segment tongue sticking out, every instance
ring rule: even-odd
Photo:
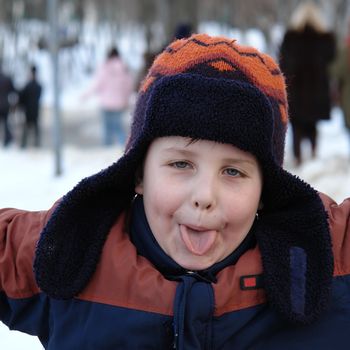
[[[191,252],[196,255],[204,255],[212,247],[214,243],[216,238],[217,232],[216,230],[200,231],[194,230],[184,225],[180,225],[180,229],[181,237],[187,249]]]

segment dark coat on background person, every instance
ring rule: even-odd
[[[28,82],[20,93],[19,101],[24,110],[27,120],[32,121],[37,121],[39,114],[39,104],[42,88],[40,84],[34,79]]]
[[[15,91],[12,81],[10,78],[1,72],[0,73],[0,115],[8,114],[10,107],[9,99],[9,95],[10,93]]]
[[[346,127],[350,130],[350,36],[345,45],[339,50],[336,61],[332,68],[332,73],[337,85],[339,97],[339,103],[344,115],[344,119]]]
[[[12,82],[11,78],[6,75],[0,71],[0,127],[3,123],[4,127],[4,140],[3,142],[6,147],[12,140],[12,133],[11,133],[8,121],[8,116],[10,109],[10,104],[9,100],[10,94],[16,92]]]
[[[24,122],[21,140],[21,147],[25,148],[27,145],[28,134],[31,129],[34,133],[34,143],[37,148],[40,144],[40,139],[39,116],[39,111],[40,105],[39,105],[42,89],[41,85],[37,81],[34,76],[25,86],[20,92],[19,97],[19,102],[24,111],[25,117],[25,122]]]
[[[302,31],[291,29],[286,32],[281,46],[280,57],[280,66],[286,77],[289,106],[290,119],[292,124],[301,124],[305,123],[316,122],[321,119],[329,119],[331,106],[329,75],[328,68],[335,56],[335,40],[333,34],[326,32],[321,32],[317,31],[310,26],[306,26]]]

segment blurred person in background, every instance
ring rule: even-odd
[[[332,68],[333,76],[335,80],[336,90],[335,95],[337,96],[336,99],[340,106],[343,112],[345,124],[348,132],[350,143],[350,18],[348,21],[348,33],[345,41],[342,45],[337,55],[337,58]],[[350,146],[349,148],[349,154],[350,152]]]
[[[40,103],[40,99],[42,92],[42,88],[41,84],[37,80],[37,69],[34,65],[30,67],[30,75],[29,80],[24,87],[19,93],[19,103],[22,108],[24,112],[25,118],[23,125],[21,140],[21,148],[26,148],[27,144],[28,134],[32,132],[34,137],[34,143],[35,147],[40,147],[40,128],[39,121]]]
[[[123,121],[123,116],[129,105],[129,100],[133,91],[133,78],[127,67],[121,59],[117,47],[113,47],[108,51],[107,60],[101,65],[96,74],[94,82],[90,89],[82,97],[86,97],[92,94],[96,94],[98,96],[103,119],[104,145],[109,146],[115,143],[124,146],[126,139],[126,132]]]
[[[0,130],[1,137],[3,137],[3,144],[6,148],[11,142],[13,138],[12,133],[10,129],[9,122],[9,114],[11,105],[10,102],[11,94],[16,92],[11,78],[5,74],[2,70],[0,64],[0,128],[4,130]]]
[[[185,39],[190,37],[193,31],[192,26],[190,23],[184,22],[185,23],[180,23],[176,26],[174,34],[174,38],[172,38],[172,40],[177,39]]]
[[[284,36],[280,50],[280,66],[286,77],[288,90],[289,110],[293,136],[293,152],[296,164],[299,165],[302,163],[301,144],[303,139],[309,140],[311,144],[312,157],[316,155],[317,141],[317,132],[316,125],[319,120],[330,118],[331,105],[330,86],[329,68],[335,56],[335,39],[333,34],[327,30],[320,11],[313,2],[307,2],[299,5],[292,16],[289,27]]]
[[[160,53],[166,48],[167,44],[166,44],[158,51],[150,51],[148,50],[144,53],[143,58],[143,63],[144,61],[143,67],[140,72],[138,79],[138,85],[140,85],[142,81],[145,77],[149,69],[157,55]],[[173,36],[170,41],[177,39],[185,39],[191,36],[193,32],[193,29],[191,24],[187,22],[182,22],[178,23],[174,31]]]

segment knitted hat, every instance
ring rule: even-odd
[[[133,197],[136,173],[151,142],[158,137],[173,135],[232,144],[255,155],[262,169],[264,180],[262,199],[264,206],[255,229],[255,233],[262,257],[266,293],[270,302],[285,319],[297,323],[309,323],[315,320],[327,306],[333,269],[333,263],[327,219],[321,200],[314,189],[282,168],[287,123],[287,105],[284,79],[279,68],[272,58],[251,47],[240,46],[236,41],[221,37],[210,37],[201,33],[186,39],[174,41],[155,60],[140,88],[129,139],[124,155],[115,163],[101,172],[83,180],[61,200],[43,231],[38,245],[35,263],[36,278],[40,288],[52,297],[69,298],[79,293],[89,281],[99,260],[102,249],[110,228],[122,211],[128,208]]]

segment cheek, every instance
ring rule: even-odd
[[[236,227],[241,226],[245,229],[247,228],[249,229],[253,222],[258,209],[260,198],[259,190],[258,192],[252,193],[250,192],[236,198],[236,200],[231,200],[226,206],[226,214],[229,219],[230,224],[236,226]]]
[[[152,214],[158,216],[160,220],[160,218],[166,216],[173,216],[174,212],[178,209],[181,201],[180,199],[179,190],[173,186],[163,184],[163,181],[155,181],[156,185],[150,186],[146,186],[144,189],[144,200],[145,206],[152,210]]]

